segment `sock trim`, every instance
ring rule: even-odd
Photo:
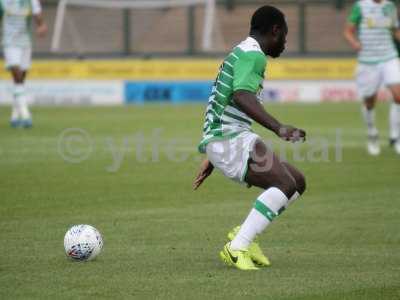
[[[272,222],[278,215],[278,214],[274,212],[269,208],[261,201],[257,199],[254,204],[254,209],[255,209],[267,218],[268,220]]]

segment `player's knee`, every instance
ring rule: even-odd
[[[15,78],[15,83],[21,84],[24,83],[24,77],[22,73],[18,73],[18,74]]]
[[[306,181],[305,176],[301,173],[299,172],[296,177],[296,188],[298,193],[303,194],[305,192],[306,188]]]
[[[367,97],[364,99],[364,104],[367,110],[370,110],[374,108],[375,107],[376,99],[376,95],[371,95],[373,96]]]
[[[286,194],[289,199],[297,190],[297,186],[296,181],[292,178],[289,177],[286,182],[286,188],[287,190],[285,194]]]
[[[15,83],[23,83],[24,79],[24,72],[18,68],[14,67],[12,69],[11,67],[11,72]]]
[[[365,106],[367,110],[370,110],[374,108],[375,106],[375,102],[371,101],[365,101]]]
[[[399,95],[395,94],[397,95],[394,95],[393,100],[396,104],[400,104],[400,93]]]
[[[277,187],[289,198],[297,191],[297,187],[296,180],[291,176],[286,175],[284,174],[279,175],[281,176],[276,177],[276,180],[274,185]]]

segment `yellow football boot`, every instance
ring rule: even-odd
[[[256,238],[249,246],[247,250],[249,255],[251,259],[256,265],[266,267],[271,265],[270,261],[269,260],[264,254],[261,249]],[[228,233],[228,238],[231,242],[232,241],[240,229],[240,226],[236,226],[232,231]]]

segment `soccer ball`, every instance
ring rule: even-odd
[[[64,246],[66,255],[74,260],[82,261],[86,261],[94,259],[101,251],[103,245],[103,241],[102,237],[100,233],[97,229],[90,225],[81,224],[72,226],[66,233],[64,239]]]

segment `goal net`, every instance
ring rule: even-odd
[[[84,0],[60,0],[58,4],[57,9],[51,47],[53,52],[64,52],[84,54],[89,53],[113,53],[122,52],[126,53],[171,52],[181,53],[186,51],[188,46],[206,52],[215,50],[219,47],[217,42],[218,30],[216,33],[216,0]]]

